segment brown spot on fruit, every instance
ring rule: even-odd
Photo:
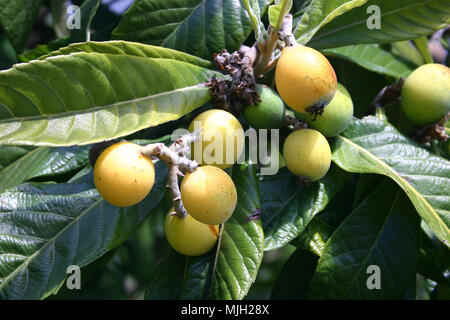
[[[208,226],[210,230],[214,235],[216,237],[218,237],[218,232],[216,227],[211,225],[208,225]]]

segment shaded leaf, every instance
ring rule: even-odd
[[[60,148],[40,147],[35,149],[26,154],[0,171],[0,193],[7,189],[20,184],[33,178],[45,176],[52,176],[73,171],[87,165],[89,162],[88,158],[89,148],[88,146],[79,147],[75,146],[73,147]]]
[[[41,5],[41,0],[26,1],[20,0],[0,0],[0,18],[0,24],[17,53],[21,53],[25,48],[36,18],[39,12],[39,9]]]
[[[88,175],[74,183],[57,184],[51,183],[27,183],[0,193],[0,299],[37,299],[45,297],[54,292],[59,288],[66,276],[66,268],[70,265],[84,266],[94,261],[110,250],[122,244],[141,222],[161,200],[164,194],[168,170],[164,163],[158,162],[155,164],[156,178],[155,183],[149,195],[137,205],[125,208],[117,208],[106,203],[99,195],[94,186],[92,175]]]
[[[297,249],[291,256],[284,266],[277,278],[274,288],[272,292],[271,299],[292,300],[307,299],[308,296],[313,275],[316,268],[319,257],[301,249]]]
[[[321,180],[312,184],[309,188],[300,188],[297,181],[298,179],[285,168],[281,169],[277,175],[271,176],[263,176],[260,187],[262,203],[262,216],[261,218],[265,236],[265,250],[272,250],[283,246],[298,236],[307,226],[314,216],[325,208],[331,199],[335,196],[351,175],[349,175],[333,165],[328,174]]]
[[[418,257],[418,249],[420,220],[414,213],[414,209],[406,195],[392,182],[388,180],[378,187],[365,201],[350,214],[328,240],[313,277],[310,298],[331,299],[395,299],[401,296],[408,287],[415,272],[415,268]],[[375,266],[379,268],[380,289],[369,289],[368,283],[372,283],[370,277],[374,275],[374,271],[368,271],[370,266]]]

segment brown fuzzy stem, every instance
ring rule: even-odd
[[[169,168],[169,176],[167,185],[170,190],[172,198],[172,200],[175,212],[180,218],[185,218],[188,214],[183,204],[179,187],[178,180],[179,169],[177,165],[170,165]]]
[[[447,140],[449,137],[446,132],[445,125],[450,118],[450,112],[441,119],[435,123],[429,125],[418,129],[412,134],[417,141],[422,144],[427,144],[434,140],[442,142]]]
[[[173,204],[175,212],[180,218],[184,218],[187,216],[187,212],[182,202],[178,180],[178,176],[183,174],[179,169],[189,172],[193,172],[198,166],[197,162],[189,159],[190,153],[190,144],[197,140],[201,137],[201,130],[187,134],[179,138],[169,147],[168,147],[161,143],[150,144],[142,147],[141,153],[148,157],[157,157],[168,165],[169,169],[169,177],[167,182],[167,186],[170,190],[172,197]]]
[[[195,161],[187,159],[183,156],[181,156],[175,152],[170,148],[166,146],[162,143],[151,144],[147,145],[142,148],[142,154],[148,157],[156,156],[161,160],[169,164],[177,165],[181,168],[191,172],[195,170],[198,165]]]

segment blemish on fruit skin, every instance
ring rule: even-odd
[[[134,179],[134,182],[137,183],[137,181],[138,180]]]
[[[214,235],[216,237],[218,237],[218,233],[217,229],[213,226],[212,225],[208,225],[208,226],[210,230]]]

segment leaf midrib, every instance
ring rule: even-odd
[[[349,291],[352,287],[361,273],[368,260],[379,241],[380,238],[387,223],[399,197],[400,193],[398,191],[396,195],[394,198],[390,209],[388,213],[387,214],[382,226],[381,226],[377,235],[365,258],[364,257],[364,261],[360,264],[361,266],[353,279],[349,282],[349,286],[344,294],[344,298],[348,296],[347,295]],[[357,209],[365,203],[363,202],[354,210],[354,211],[359,210]]]
[[[45,249],[51,244],[55,242],[62,234],[76,223],[83,217],[88,213],[89,213],[91,209],[98,205],[104,199],[100,198],[89,207],[88,207],[75,218],[65,226],[56,234],[51,238],[41,247],[37,251],[31,255],[20,265],[11,273],[5,278],[3,280],[0,284],[0,291],[4,289],[5,285],[9,283],[13,278],[16,275],[24,268],[28,267],[28,265],[33,261],[35,257],[39,256],[41,252]]]
[[[101,110],[111,108],[120,107],[121,105],[132,104],[143,101],[172,94],[178,92],[189,91],[198,88],[208,88],[203,84],[197,84],[197,85],[176,89],[146,96],[132,99],[124,101],[119,101],[112,104],[101,106],[94,106],[87,109],[81,110],[73,110],[56,114],[46,115],[41,114],[27,117],[19,117],[4,119],[0,120],[0,124],[4,123],[8,123],[20,121],[26,121],[48,119],[57,119],[71,116],[76,114],[77,115]]]
[[[373,154],[360,146],[349,139],[340,135],[336,137],[342,140],[360,152],[368,156],[386,170],[385,176],[386,175],[391,177],[406,191],[412,192],[416,197],[424,203],[428,210],[439,223],[440,226],[444,228],[443,231],[448,235],[450,231],[446,225],[439,216],[434,209],[422,195],[391,167],[383,161]],[[421,212],[417,210],[422,217],[427,222],[428,218],[424,217]],[[444,239],[447,246],[450,246],[446,239]],[[408,193],[409,198],[412,200]]]

